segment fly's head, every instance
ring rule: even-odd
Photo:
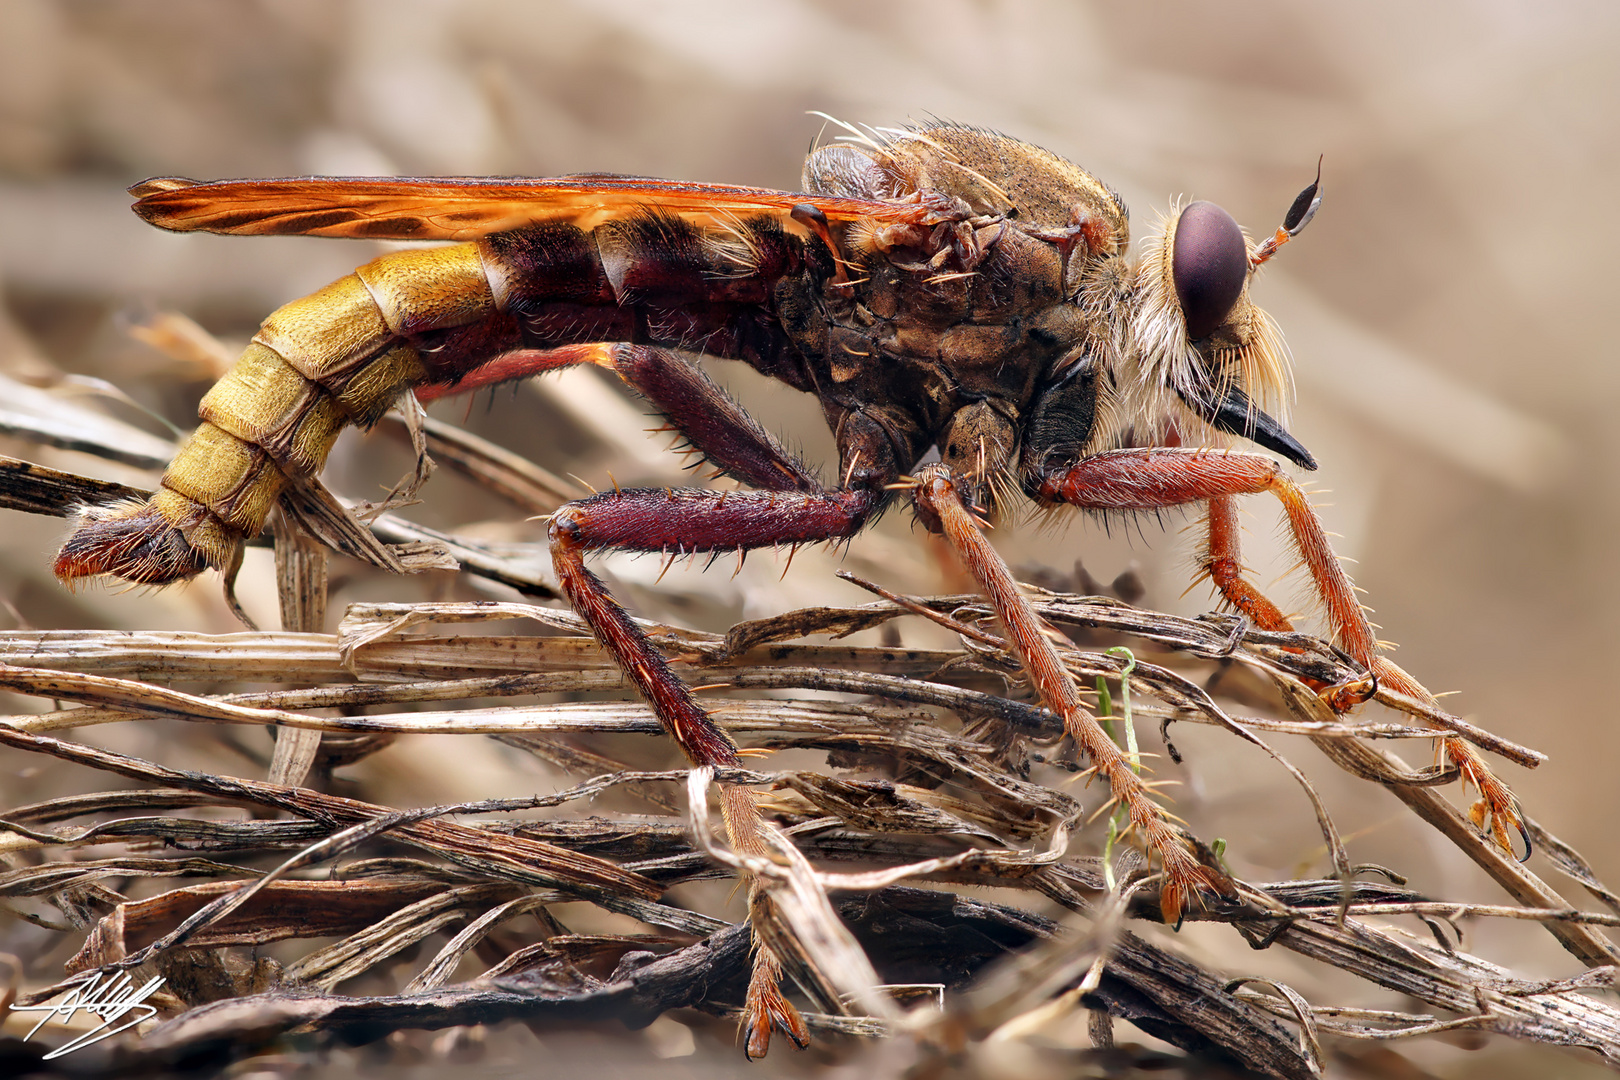
[[[1320,202],[1320,176],[1296,198],[1281,227],[1261,243],[1251,243],[1228,212],[1204,200],[1174,207],[1161,232],[1150,238],[1135,274],[1135,288],[1126,317],[1127,344],[1116,377],[1125,413],[1139,423],[1174,423],[1185,435],[1203,429],[1246,438],[1308,470],[1317,467],[1313,457],[1289,434],[1281,421],[1292,393],[1288,353],[1276,324],[1250,299],[1250,286],[1258,268],[1309,222]]]

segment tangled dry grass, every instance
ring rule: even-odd
[[[327,553],[300,528],[282,524],[275,550],[283,632],[12,631],[0,638],[0,688],[55,706],[0,723],[0,744],[127,782],[7,808],[0,817],[0,897],[34,928],[7,992],[18,1006],[49,1002],[94,973],[161,979],[161,1024],[138,1040],[98,1043],[73,1057],[75,1070],[127,1074],[287,1054],[289,1037],[331,1047],[450,1028],[447,1048],[512,1019],[542,1033],[591,1020],[643,1026],[668,1013],[734,1016],[746,976],[747,930],[719,896],[681,888],[728,877],[740,862],[709,833],[708,774],[636,767],[623,745],[660,729],[566,607],[493,600],[350,604],[335,635],[314,632],[326,619]],[[1390,748],[1415,739],[1425,757],[1437,718],[1493,753],[1533,767],[1539,754],[1381,689],[1393,719],[1343,720],[1324,708],[1305,682],[1338,684],[1361,674],[1335,649],[1307,635],[1261,633],[1230,617],[1176,618],[1114,599],[1037,590],[1037,611],[1066,634],[1065,660],[1122,727],[1158,725],[1166,753],[1176,758],[1174,725],[1207,724],[1263,750],[1316,810],[1329,876],[1242,885],[1242,904],[1198,909],[1190,920],[1226,924],[1256,949],[1286,949],[1418,1002],[1412,1009],[1347,1008],[1270,979],[1211,969],[1128,928],[1157,917],[1152,870],[1110,826],[1100,794],[1068,783],[1082,769],[1056,718],[1033,705],[981,599],[971,595],[889,598],[859,606],[806,608],[733,625],[724,635],[649,623],[651,633],[733,736],[773,768],[721,776],[764,790],[781,841],[777,859],[746,868],[769,881],[792,978],[823,1038],[902,1039],[920,1059],[982,1054],[1083,1015],[1094,1047],[1110,1048],[1115,1017],[1205,1060],[1279,1076],[1317,1076],[1330,1060],[1363,1061],[1358,1045],[1466,1029],[1592,1050],[1620,1062],[1620,1011],[1591,992],[1612,987],[1620,900],[1566,843],[1532,823],[1534,847],[1600,907],[1582,911],[1484,839],[1442,793],[1454,775],[1410,766]],[[1269,745],[1279,735],[1305,736],[1337,767],[1388,790],[1519,899],[1519,905],[1482,905],[1417,894],[1392,868],[1353,864],[1308,774]],[[404,738],[432,734],[491,738],[576,779],[544,794],[405,808],[368,798],[336,773]],[[530,546],[431,533],[377,506],[371,561],[483,578],[543,602],[552,595]],[[215,758],[243,727],[275,731],[267,781],[217,763],[196,769],[119,752],[86,735],[160,719],[180,723],[175,739]],[[1559,981],[1523,977],[1462,950],[1460,923],[1483,918],[1537,921],[1587,970]],[[493,490],[543,510],[559,481],[447,424],[432,425],[431,448]],[[114,493],[107,485],[12,459],[0,498],[10,508],[50,514]],[[923,617],[957,633],[957,647],[847,646],[836,639]],[[84,450],[120,445],[81,404],[37,421],[36,436]],[[329,540],[367,558],[360,523],[327,492]],[[77,947],[59,981],[27,977],[58,938]],[[3,1052],[13,1072],[38,1066],[47,1043],[9,1040]],[[559,911],[580,904],[620,918],[612,930]],[[516,620],[530,632],[466,633],[467,628]],[[1231,711],[1234,680],[1254,710]],[[601,813],[607,795],[637,812]]]

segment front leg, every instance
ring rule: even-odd
[[[1037,497],[1049,504],[1064,503],[1088,509],[1134,511],[1155,510],[1198,502],[1209,503],[1207,570],[1225,599],[1265,629],[1284,630],[1292,628],[1280,611],[1242,577],[1233,496],[1270,491],[1281,501],[1298,551],[1325,607],[1331,632],[1343,649],[1390,689],[1433,705],[1437,701],[1428,690],[1386,656],[1308,498],[1274,460],[1257,454],[1178,448],[1113,450],[1037,477]],[[1527,836],[1513,792],[1493,774],[1476,749],[1454,733],[1442,740],[1445,756],[1481,794],[1471,816],[1505,850],[1512,852],[1509,827]],[[1331,693],[1324,699],[1341,713],[1358,702]]]
[[[1241,560],[1241,546],[1235,498],[1228,495],[1217,495],[1208,500],[1206,523],[1207,548],[1200,562],[1203,573],[1208,576],[1225,600],[1257,626],[1273,632],[1287,632],[1293,629],[1292,623],[1269,599],[1247,580]]]

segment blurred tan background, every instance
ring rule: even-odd
[[[1611,204],[1620,167],[1620,10],[1607,3],[1406,3],[868,2],[291,0],[285,2],[0,0],[0,370],[30,375],[50,367],[109,378],[183,425],[203,389],[122,331],[130,312],[176,309],[238,344],[271,309],[344,273],[376,250],[341,241],[164,236],[128,213],[125,186],[153,174],[209,178],[309,173],[522,174],[611,171],[791,188],[820,123],[808,109],[878,125],[936,116],[994,127],[1067,155],[1123,192],[1141,237],[1174,194],[1217,200],[1254,234],[1270,230],[1324,155],[1325,205],[1313,225],[1266,270],[1255,295],[1283,327],[1295,356],[1299,398],[1292,429],[1321,461],[1319,501],[1401,662],[1473,721],[1552,755],[1537,772],[1502,766],[1530,814],[1582,849],[1609,881],[1620,877],[1613,658],[1620,646],[1620,573],[1614,555],[1620,488],[1617,371],[1610,329],[1620,224]],[[48,577],[59,522],[7,514],[0,592],[27,626],[118,625],[230,630],[210,585],[156,595],[65,595]],[[1185,735],[1194,765],[1190,801],[1221,807],[1259,876],[1321,870],[1304,801],[1269,769],[1210,738]],[[1077,518],[1061,532],[1006,529],[998,539],[1017,564],[1069,573],[1077,556],[1100,581],[1139,564],[1151,606],[1193,614],[1212,604],[1203,586],[1187,594],[1189,540],[1151,525],[1112,536]],[[593,483],[675,478],[634,420],[619,446],[573,446],[554,394],[535,405],[520,389],[471,410],[488,435]],[[1353,781],[1329,780],[1329,800],[1359,859],[1391,863],[1448,898],[1496,901],[1501,895],[1450,849],[1406,825],[1393,801]],[[692,574],[696,622],[864,595],[831,579],[829,563],[797,563],[782,585],[771,565],[736,580]],[[944,587],[899,513],[855,543],[848,564],[900,588]],[[830,443],[809,400],[727,371],[772,426],[822,460]],[[1487,956],[1524,971],[1571,975],[1575,966],[1540,933],[1512,931]],[[1271,506],[1251,506],[1249,561],[1264,585],[1287,568]],[[399,798],[419,803],[457,796],[453,782],[400,756]],[[5,451],[136,483],[153,477],[7,440]],[[461,525],[454,479],[430,485],[423,520]],[[1283,747],[1315,775],[1327,771],[1309,746]],[[23,762],[0,762],[0,786],[15,783]],[[657,572],[614,565],[625,582]],[[271,594],[246,583],[250,607]]]

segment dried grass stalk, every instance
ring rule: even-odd
[[[1575,851],[1535,825],[1540,850],[1609,910],[1582,912],[1482,838],[1436,788],[1453,777],[1408,766],[1383,746],[1404,738],[1428,748],[1437,724],[1527,767],[1542,755],[1385,690],[1378,700],[1417,722],[1345,720],[1325,709],[1304,682],[1336,684],[1361,674],[1330,646],[1306,635],[1261,633],[1229,617],[1175,618],[1100,598],[1036,592],[1036,611],[1055,626],[1132,642],[1133,659],[1063,643],[1062,658],[1085,682],[1127,680],[1134,718],[1171,723],[1209,724],[1261,748],[1307,793],[1334,873],[1329,879],[1244,885],[1241,905],[1192,911],[1190,919],[1227,923],[1257,947],[1279,946],[1430,1005],[1433,1014],[1338,1008],[1275,981],[1214,974],[1126,929],[1155,912],[1154,882],[1128,847],[1115,866],[1078,852],[1092,807],[1030,766],[1067,766],[1056,718],[1030,703],[979,597],[895,597],[860,606],[806,608],[732,626],[724,635],[646,624],[687,680],[712,695],[714,718],[746,747],[819,751],[826,765],[722,774],[632,768],[582,738],[657,735],[660,727],[569,611],[510,602],[351,605],[337,634],[325,634],[326,554],[287,523],[276,534],[283,631],[224,635],[167,632],[15,631],[0,637],[0,689],[54,701],[52,710],[0,721],[0,745],[132,779],[144,788],[59,798],[8,810],[0,821],[0,897],[41,924],[84,940],[67,973],[130,969],[169,979],[166,1023],[119,1050],[124,1066],[230,1059],[296,1028],[351,1040],[393,1028],[614,1018],[640,1025],[673,1008],[734,1012],[747,975],[747,926],[669,902],[669,888],[742,871],[765,883],[764,931],[812,1007],[813,1028],[943,1046],[1015,1040],[1079,1010],[1105,1011],[1186,1048],[1276,1076],[1314,1076],[1338,1040],[1399,1039],[1465,1027],[1620,1056],[1620,1010],[1590,994],[1613,984],[1617,952],[1600,928],[1620,924],[1620,902]],[[1259,733],[1307,735],[1343,770],[1386,787],[1496,878],[1522,906],[1455,904],[1361,878],[1308,774],[1272,748]],[[360,757],[386,740],[416,733],[489,735],[581,777],[575,787],[534,797],[401,809],[320,791],[322,761]],[[179,769],[59,737],[64,731],[173,718],[218,735],[247,724],[276,731],[269,781]],[[1445,928],[1462,917],[1536,920],[1590,970],[1558,982],[1530,981],[1455,948]],[[432,422],[414,432],[452,455],[459,470],[535,510],[573,496],[571,485]],[[710,780],[757,787],[774,822],[770,857],[733,854],[708,831]],[[316,535],[389,566],[417,556],[386,545],[429,533],[386,514],[366,526],[334,497],[312,487],[303,494],[328,522]],[[106,497],[108,486],[13,461],[0,469],[0,503],[45,514]],[[466,571],[540,599],[553,594],[535,551],[438,537]],[[921,615],[956,631],[962,647],[937,651],[814,643]],[[1247,670],[1280,689],[1269,715],[1235,717],[1199,680],[1213,663]],[[636,920],[654,933],[574,934],[552,910],[578,900]],[[463,635],[456,626],[517,618],[540,624],[543,636]],[[657,814],[603,819],[588,801],[609,792],[640,800]],[[1370,920],[1399,915],[1428,923],[1436,942],[1408,939]],[[1023,906],[983,903],[957,890],[990,886],[1016,891]],[[387,962],[435,940],[431,953],[397,981]],[[294,684],[288,689],[217,692],[235,680]],[[932,1003],[908,1007],[898,983],[922,984]],[[61,991],[60,982],[20,988],[25,1004]],[[138,899],[120,891],[143,879],[164,890]],[[277,943],[281,962],[241,953]],[[1055,904],[1070,914],[1061,926],[1039,911]]]

